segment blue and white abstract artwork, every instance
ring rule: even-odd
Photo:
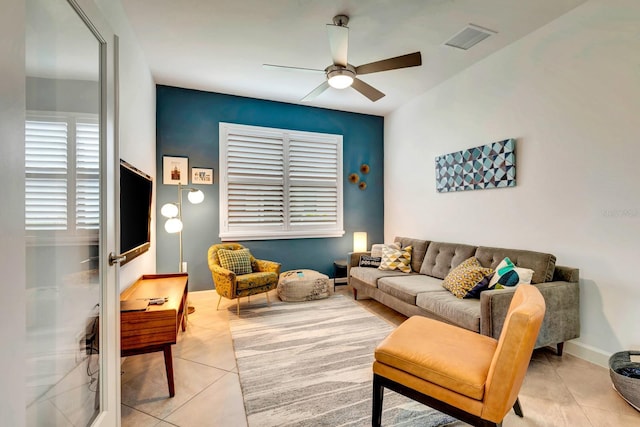
[[[435,161],[436,179],[436,188],[438,192],[449,192],[469,190],[511,187],[516,186],[515,151],[515,139],[508,139],[436,157]]]

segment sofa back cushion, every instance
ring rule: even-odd
[[[438,278],[443,279],[449,274],[450,270],[475,254],[477,247],[469,245],[452,243],[438,242],[430,242],[425,255],[420,272],[427,275]],[[482,265],[487,266],[481,261]]]
[[[428,246],[430,242],[428,241],[405,237],[396,237],[394,241],[401,244],[401,247],[404,248],[408,246],[412,246],[411,263],[411,270],[414,272],[420,272],[424,257]]]
[[[551,254],[522,250],[487,247],[479,246],[476,251],[475,256],[484,267],[489,267],[495,269],[502,260],[507,257],[518,267],[532,269],[534,272],[531,282],[533,284],[552,281],[555,269],[556,257]]]

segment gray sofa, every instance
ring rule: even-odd
[[[475,256],[484,267],[495,268],[504,257],[509,257],[517,266],[534,270],[532,283],[538,287],[545,299],[546,313],[536,344],[536,348],[552,345],[556,346],[558,355],[562,355],[564,342],[580,336],[579,311],[579,269],[554,265],[557,259],[551,254],[522,250],[498,248],[429,241],[398,236],[395,241],[403,247],[412,246],[411,273],[405,273],[358,266],[361,255],[366,255],[370,252],[350,253],[347,264],[348,283],[353,287],[354,298],[370,297],[407,316],[422,315],[462,327],[497,339],[500,334],[509,305],[514,292],[512,288],[485,291],[480,294],[480,299],[459,299],[441,285],[450,270],[471,256]]]

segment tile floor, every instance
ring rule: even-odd
[[[197,309],[189,318],[187,330],[179,336],[178,342],[173,348],[176,395],[169,399],[162,352],[129,357],[122,364],[122,426],[241,427],[247,425],[228,322],[230,316],[235,316],[235,301],[222,300],[219,312],[215,309],[218,299],[214,290],[190,293],[190,301]],[[612,388],[607,370],[567,354],[559,359],[550,348],[535,351],[519,397],[525,416],[521,420],[511,411],[504,421],[505,426],[548,426],[613,427],[640,426],[640,414],[618,396]],[[368,309],[395,324],[401,323],[405,317],[371,300],[358,301]],[[267,304],[264,295],[251,298],[251,304]],[[349,286],[339,286],[336,292],[351,296]],[[271,292],[271,300],[277,299],[276,293]],[[248,303],[243,299],[240,307]],[[463,422],[454,426],[465,426]]]

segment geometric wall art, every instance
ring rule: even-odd
[[[449,192],[469,190],[511,187],[516,186],[515,161],[515,139],[509,139],[439,156],[435,158],[436,182],[436,188],[438,192]]]

